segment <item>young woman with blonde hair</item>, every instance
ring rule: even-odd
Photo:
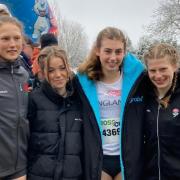
[[[180,58],[178,50],[170,44],[158,43],[151,46],[144,55],[144,58],[147,69],[149,81],[150,82],[145,84],[148,85],[149,83],[149,90],[147,96],[147,105],[145,111],[145,131],[145,151],[144,180],[152,180],[156,179],[161,180],[171,180],[180,179],[180,144],[179,146],[180,137],[180,81],[179,64]]]

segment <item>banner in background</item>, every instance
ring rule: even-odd
[[[12,15],[13,16],[17,18],[23,23],[25,32],[34,42],[38,42],[39,39],[41,35],[48,32],[52,33],[57,34],[57,23],[54,15],[49,5],[48,0],[0,0],[0,3],[5,4],[9,9]]]

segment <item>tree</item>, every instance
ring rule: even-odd
[[[145,52],[151,45],[151,44],[155,43],[155,40],[151,38],[149,37],[151,36],[142,36],[139,40],[136,51],[136,56],[141,60],[143,60],[143,56]]]
[[[83,27],[82,26],[82,25],[77,22],[66,19],[61,16],[59,2],[55,0],[51,0],[50,2],[53,9],[55,13],[58,20],[57,22],[58,24],[59,34],[59,38],[58,38],[60,46],[66,51],[68,56],[69,60],[70,63],[73,68],[77,67],[79,63],[81,63],[85,58],[87,54],[88,48],[88,39]]]
[[[157,39],[164,39],[170,41],[175,41],[180,40],[180,0],[165,0],[160,2],[160,5],[154,13],[153,16],[153,20],[151,24],[147,27],[147,30],[151,35],[152,36]]]
[[[61,21],[59,27],[60,31],[59,42],[61,47],[66,50],[67,53],[69,58],[70,63],[72,67],[77,67],[79,63],[83,61],[85,58],[87,54],[88,48],[88,43],[86,34],[84,32],[83,28],[79,23],[61,18]]]

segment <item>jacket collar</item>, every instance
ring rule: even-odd
[[[61,105],[65,100],[69,101],[69,103],[73,100],[72,98],[72,94],[74,93],[72,88],[71,90],[68,86],[70,85],[68,83],[67,88],[67,95],[68,93],[67,97],[63,97],[56,92],[45,79],[42,83],[42,90],[48,98],[49,99],[53,102],[58,105]]]
[[[4,60],[5,59],[0,58],[0,69],[11,69],[12,67],[15,68],[19,68],[20,64],[20,58],[19,58],[12,62]]]

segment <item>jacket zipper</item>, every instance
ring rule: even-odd
[[[161,105],[159,103],[158,106],[157,119],[156,117],[157,123],[156,121],[157,125],[157,136],[158,150],[158,176],[159,180],[161,180],[161,175],[160,160],[160,145],[159,130],[159,113]]]
[[[16,156],[15,159],[16,157],[15,164],[15,171],[17,169],[18,159],[18,153],[19,139],[18,135],[19,133],[19,128],[18,130],[19,122],[19,115],[17,115],[18,119],[17,117],[18,120],[16,124],[17,124],[17,132],[16,130],[17,136],[17,142],[16,142],[17,144],[16,151],[17,149]],[[17,99],[17,104],[18,104],[17,108],[17,112],[20,112],[18,110],[20,109],[18,108],[19,106],[18,93],[16,84],[14,80],[14,68],[12,64],[11,66],[11,73],[13,82],[14,82],[16,93],[17,97],[16,95]]]

